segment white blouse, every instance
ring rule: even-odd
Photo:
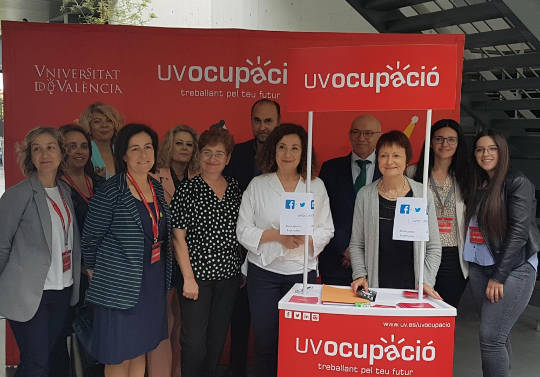
[[[61,220],[49,200],[47,200],[51,221],[52,229],[51,248],[51,263],[44,285],[44,290],[61,290],[73,284],[72,259],[72,253],[70,253],[69,264],[69,268],[63,272],[63,258],[62,254],[67,251],[64,242],[64,232]],[[62,214],[66,227],[68,222],[68,217],[57,185],[56,187],[50,188],[45,188],[47,195],[56,203]],[[71,222],[68,231],[68,250],[73,250],[73,222],[77,220],[71,212]]]
[[[287,249],[278,241],[259,243],[264,230],[273,229],[280,229],[280,204],[281,195],[285,192],[275,172],[254,177],[243,194],[236,231],[239,241],[248,251],[247,258],[249,262],[269,271],[287,275],[303,273],[304,251],[304,244],[294,249]],[[330,209],[329,200],[324,184],[321,179],[315,178],[311,183],[311,190],[314,196],[315,204],[313,246],[309,251],[308,264],[308,270],[315,270],[317,266],[317,257],[323,250],[334,234],[334,228]],[[306,192],[306,185],[303,179],[300,179],[295,190],[298,194]]]

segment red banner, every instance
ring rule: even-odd
[[[5,162],[7,187],[23,178],[15,162],[14,142],[22,140],[27,131],[39,125],[57,126],[71,122],[92,102],[103,101],[118,109],[127,122],[141,122],[149,124],[162,135],[176,124],[188,124],[200,131],[223,119],[238,143],[251,138],[250,107],[259,98],[271,98],[282,104],[282,121],[307,125],[307,115],[300,113],[292,113],[287,105],[287,89],[291,75],[287,54],[289,48],[372,45],[455,44],[459,46],[457,53],[458,70],[453,78],[457,94],[453,108],[434,112],[434,121],[443,117],[459,119],[460,90],[463,36],[445,35],[270,32],[263,31],[134,27],[110,25],[75,25],[2,22],[3,66],[5,86]],[[315,114],[314,146],[319,162],[350,152],[348,130],[352,121],[361,111],[345,113],[334,112]],[[393,129],[408,130],[416,158],[420,152],[425,130],[425,112],[420,110],[389,111],[385,109],[401,108],[399,102],[405,99],[397,96],[381,111],[370,112],[381,120],[383,131]],[[381,95],[389,88],[381,88]],[[413,62],[423,61],[421,56]]]
[[[389,45],[373,45],[319,48],[289,49],[288,111],[329,111],[423,109],[454,109],[456,102],[456,81],[461,63],[458,59],[458,41],[452,44],[428,45],[411,44]]]
[[[454,330],[455,322],[454,317],[393,317],[314,313],[280,309],[278,371],[278,377],[308,377],[338,375],[441,377],[451,377],[453,365]]]

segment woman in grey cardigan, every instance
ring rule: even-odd
[[[416,289],[418,284],[418,262],[421,252],[420,242],[392,240],[392,233],[396,201],[398,197],[422,197],[422,185],[404,176],[406,167],[412,156],[412,148],[409,140],[401,131],[391,131],[381,136],[376,146],[377,160],[382,178],[364,187],[359,191],[356,199],[350,244],[350,250],[353,275],[352,287],[355,292],[360,287],[367,290],[368,286],[375,287],[407,289]],[[438,293],[433,289],[441,258],[441,247],[434,204],[432,196],[428,193],[429,240],[427,245],[424,263],[424,291],[430,296],[441,299]]]

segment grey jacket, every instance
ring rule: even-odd
[[[52,226],[45,191],[35,173],[27,179],[8,189],[0,199],[0,314],[11,320],[22,321],[28,321],[34,316],[40,303],[46,278],[51,264],[51,250]],[[73,222],[73,248],[72,253],[73,285],[71,305],[78,303],[81,258],[79,233],[76,221]],[[56,182],[62,192],[75,219],[73,205],[68,185],[61,181]]]
[[[370,287],[378,287],[379,235],[379,197],[377,187],[380,179],[360,189],[356,198],[351,238],[349,247],[354,280],[361,277],[367,277]],[[424,263],[424,282],[434,288],[437,273],[441,259],[441,248],[436,211],[431,193],[428,189],[428,211],[429,239],[426,243],[426,251]],[[414,241],[414,262],[415,280],[418,284],[418,262],[421,252],[421,242]],[[422,197],[422,185],[408,178],[414,197]]]

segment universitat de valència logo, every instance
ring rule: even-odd
[[[200,82],[213,83],[232,83],[237,90],[244,84],[260,84],[267,83],[273,85],[287,85],[287,62],[278,63],[278,66],[272,63],[272,59],[265,59],[260,56],[254,58],[246,58],[243,64],[235,65],[205,65],[173,64],[157,64],[157,76],[160,81],[167,81],[190,82],[196,83]]]
[[[35,79],[33,83],[34,92],[51,94],[59,93],[82,94],[110,94],[117,95],[124,94],[119,82],[121,69],[94,67],[67,67],[51,66],[43,64],[34,64]]]

